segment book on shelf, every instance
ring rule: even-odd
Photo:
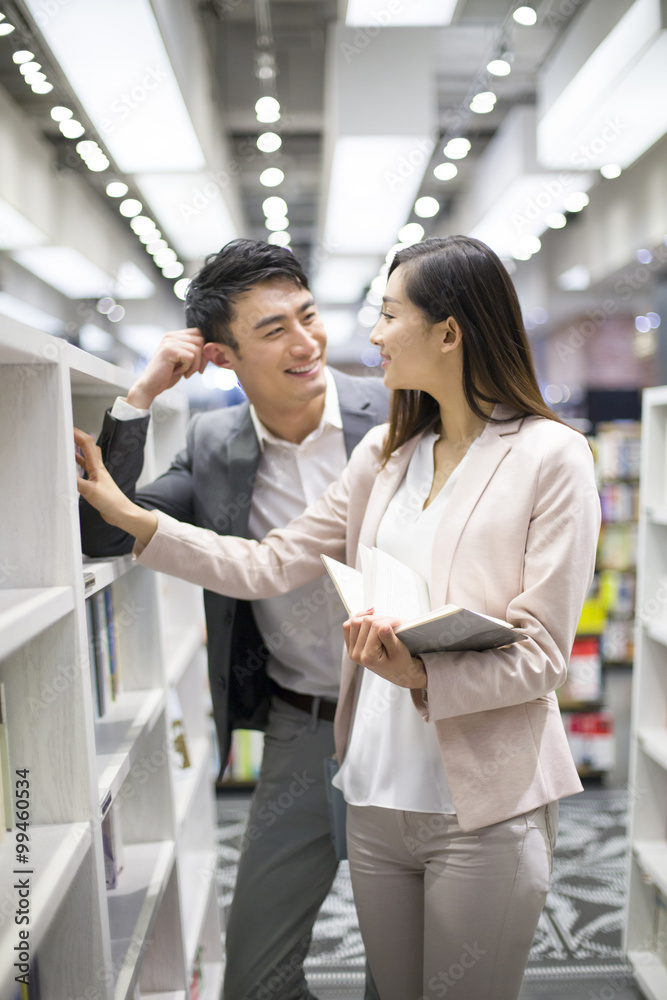
[[[640,445],[641,423],[634,421],[615,421],[598,424],[596,439],[596,455],[597,465],[601,478],[606,480],[621,479],[638,479],[640,470]]]
[[[108,586],[94,594],[86,600],[86,609],[91,677],[94,695],[94,704],[96,717],[104,716],[121,691],[120,669],[118,653],[117,630],[113,602],[112,587]]]
[[[606,624],[602,636],[601,650],[603,660],[608,663],[632,663],[634,656],[634,621],[610,620]]]
[[[8,718],[4,683],[0,681],[0,770],[2,778],[2,790],[4,819],[3,831],[13,829],[14,825],[13,785],[10,761]]]
[[[606,523],[623,522],[634,522],[638,520],[639,500],[639,483],[623,482],[604,482],[599,489],[600,497],[602,521]]]
[[[177,770],[183,770],[189,768],[191,764],[188,741],[183,715],[183,711],[178,693],[175,687],[170,687],[168,693],[168,715],[169,719],[172,755],[172,761],[175,765]]]
[[[600,653],[600,639],[595,636],[575,638],[570,658],[566,681],[558,691],[558,699],[564,703],[597,702],[602,696],[602,675]]]
[[[508,622],[453,605],[446,605],[432,610],[428,585],[421,576],[387,553],[381,550],[360,545],[361,572],[322,554],[322,560],[349,615],[360,613],[365,608],[374,607],[376,615],[400,618],[403,624],[396,629],[396,634],[413,655],[434,651],[459,650],[480,650],[507,645],[528,638]]]
[[[581,769],[588,769],[595,772],[609,770],[615,766],[615,741],[613,713],[606,709],[593,712],[563,712],[562,716],[571,752],[576,766]]]
[[[105,872],[106,889],[116,889],[118,876],[123,867],[123,849],[120,823],[120,819],[115,808],[109,808],[102,821],[101,829]]]
[[[633,570],[636,565],[637,537],[637,525],[633,523],[608,523],[602,525],[598,547],[598,568],[625,571]]]

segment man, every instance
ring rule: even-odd
[[[382,381],[349,377],[325,368],[326,336],[303,271],[291,251],[248,240],[235,240],[211,257],[189,285],[186,302],[187,329],[166,335],[143,374],[106,415],[99,442],[107,467],[120,487],[140,505],[222,533],[258,538],[290,521],[339,477],[353,448],[369,429],[386,418],[387,398]],[[336,873],[323,776],[323,760],[334,753],[333,724],[343,643],[341,606],[325,576],[313,584],[284,596],[248,603],[205,592],[210,683],[223,769],[233,728],[265,728],[265,747],[260,778],[253,798],[227,928],[224,1000],[313,1000],[302,971],[315,918]],[[189,427],[186,446],[163,476],[135,494],[152,401],[163,391],[210,363],[233,370],[249,401],[229,408],[195,415]],[[134,539],[105,523],[92,507],[81,501],[83,552],[94,557],[129,552]],[[366,997],[376,997],[373,985],[367,982]]]

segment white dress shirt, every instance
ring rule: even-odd
[[[455,814],[434,724],[425,723],[415,709],[410,692],[366,669],[363,677],[348,749],[334,784],[341,789],[347,802],[354,805],[370,805],[409,811]],[[432,547],[437,526],[443,516],[456,481],[470,453],[470,448],[426,510],[422,508],[431,491],[434,473],[433,447],[438,435],[432,432],[424,436],[414,452],[402,483],[390,502],[378,529],[376,545],[411,568],[428,582],[430,578]]]
[[[281,686],[302,693],[337,701],[343,645],[342,623],[347,616],[328,575],[324,572],[322,577],[303,587],[283,595],[252,602],[254,616],[263,639],[272,654],[267,665],[267,674]],[[319,426],[298,445],[274,436],[260,421],[252,404],[249,410],[261,451],[249,514],[249,530],[251,538],[262,539],[272,528],[284,526],[320,496],[342,472],[347,462],[340,409],[335,381],[329,370],[325,368],[326,384],[325,408]],[[146,415],[149,411],[136,409],[119,396],[112,408],[111,415],[120,420]]]

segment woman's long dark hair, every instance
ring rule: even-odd
[[[389,269],[389,275],[401,266],[405,293],[431,323],[442,322],[452,315],[462,330],[463,393],[472,411],[481,419],[490,420],[480,403],[505,403],[515,414],[540,416],[559,421],[541,397],[516,292],[508,273],[497,255],[481,241],[463,235],[428,239],[397,252]],[[431,395],[423,391],[398,389],[392,392],[389,430],[382,456],[384,465],[394,450],[437,421],[440,406]]]

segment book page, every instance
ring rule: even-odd
[[[428,586],[425,580],[411,569],[387,553],[375,548],[373,549],[374,581],[373,604],[376,614],[391,616],[407,621],[427,614],[430,610],[430,598]]]
[[[364,581],[361,573],[355,569],[325,555],[320,556],[348,613],[352,615],[363,611],[369,605],[364,605]]]

